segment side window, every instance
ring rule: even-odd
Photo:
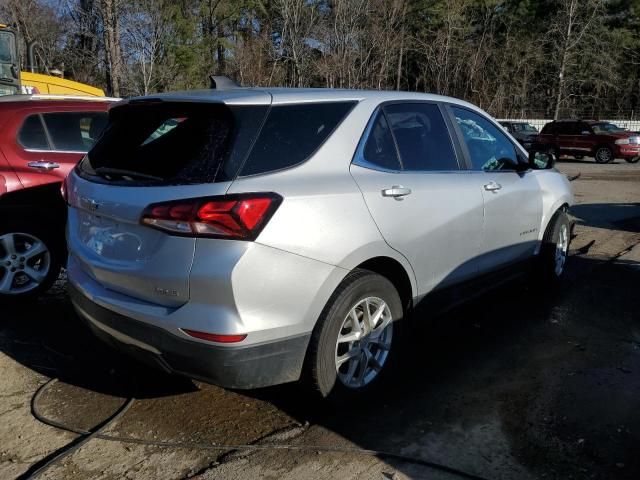
[[[99,137],[107,122],[107,112],[57,112],[55,113],[46,113],[42,115],[44,121],[52,141],[54,150],[63,151],[88,152]]]
[[[391,131],[385,116],[382,112],[379,112],[376,117],[372,126],[369,131],[363,149],[362,147],[361,156],[366,163],[389,170],[402,170]]]
[[[50,150],[50,148],[40,116],[36,114],[28,117],[23,124],[18,134],[18,141],[25,149],[44,150]]]
[[[503,133],[486,118],[469,110],[457,107],[451,107],[468,149],[473,169],[489,171],[502,170],[512,170],[518,168],[518,158],[515,147]]]
[[[438,106],[434,104],[424,103],[403,103],[386,106],[384,110],[389,122],[399,150],[403,171],[446,171],[459,169],[449,132]]]
[[[585,132],[589,132],[589,134],[593,133],[591,128],[588,124],[584,122],[579,122],[581,123],[577,123],[577,130],[576,135],[582,135],[584,131]]]
[[[556,135],[575,135],[579,133],[576,122],[559,122],[556,126]]]

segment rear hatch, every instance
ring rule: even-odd
[[[254,91],[249,95],[240,92],[235,96],[222,94],[214,101],[194,102],[184,98],[171,97],[135,100],[112,108],[107,126],[102,137],[67,180],[67,192],[69,205],[68,242],[72,259],[82,270],[105,288],[160,305],[177,308],[189,299],[189,275],[193,261],[196,239],[188,236],[170,235],[141,224],[141,218],[149,205],[169,201],[225,194],[243,162],[258,132],[271,100],[270,95]]]

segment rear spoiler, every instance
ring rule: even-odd
[[[210,89],[225,89],[240,88],[241,86],[236,82],[230,78],[226,76],[220,76],[212,75],[209,77],[210,81]]]

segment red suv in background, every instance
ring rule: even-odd
[[[60,193],[61,181],[92,146],[106,125],[108,108],[114,99],[95,97],[61,97],[42,95],[13,95],[0,98],[0,301],[35,295],[48,289],[57,277],[66,255],[64,236],[66,207]]]
[[[640,159],[640,134],[627,131],[610,122],[598,121],[568,120],[557,120],[546,124],[538,136],[536,148],[542,148],[553,151],[556,156],[569,155],[579,159],[585,156],[593,156],[598,163],[608,163],[618,158],[623,159],[630,163],[637,163]]]

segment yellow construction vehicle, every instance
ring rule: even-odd
[[[0,24],[0,95],[8,95],[21,93],[32,94],[80,95],[91,96],[104,96],[104,91],[95,87],[56,76],[36,73],[34,64],[33,51],[35,46],[33,42],[27,46],[27,58],[28,68],[32,71],[20,71],[16,35],[10,27],[4,24]]]

